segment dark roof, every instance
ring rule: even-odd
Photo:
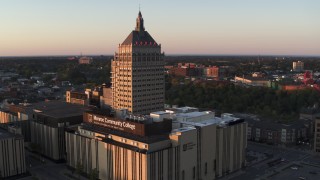
[[[299,120],[293,121],[287,124],[276,122],[270,119],[266,119],[264,118],[260,119],[261,117],[257,119],[240,114],[237,113],[236,116],[239,117],[243,118],[248,124],[249,126],[253,126],[257,128],[272,130],[290,129],[299,129],[304,128],[311,122],[303,120]]]
[[[132,45],[130,44],[137,45],[159,45],[156,42],[147,31],[134,31],[136,30],[132,31],[124,41],[122,44],[123,45]]]
[[[85,111],[89,108],[81,105],[80,105],[68,103],[61,101],[43,101],[45,102],[41,102],[33,104],[29,106],[23,107],[25,106],[19,106],[24,109],[27,114],[33,114],[33,112],[36,112],[45,116],[49,116],[55,118],[61,118],[77,116],[81,116],[83,113]]]
[[[0,139],[5,139],[14,138],[18,139],[16,138],[23,138],[23,136],[19,134],[14,134],[7,131],[1,128],[0,129]]]

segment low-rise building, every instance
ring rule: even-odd
[[[263,77],[244,76],[235,76],[235,82],[245,84],[249,86],[257,86],[268,87],[269,83],[269,80],[267,78]]]
[[[93,61],[94,60],[90,57],[81,57],[81,59],[80,57],[78,61],[79,63],[80,64],[91,64]]]
[[[30,123],[31,135],[31,143],[38,145],[40,153],[49,158],[56,161],[60,161],[65,159],[65,135],[64,130],[66,127],[82,123],[83,112],[85,111],[85,106],[77,105],[59,101],[50,101],[36,104],[32,108]]]
[[[313,135],[310,129],[313,128],[313,122],[310,120],[299,120],[289,123],[281,123],[266,119],[262,120],[256,117],[254,118],[244,115],[236,114],[244,119],[248,124],[248,132],[247,137],[249,141],[264,142],[269,144],[280,145],[286,145],[295,144],[301,141],[307,141],[312,138]]]
[[[189,114],[188,121],[183,121],[177,120],[176,114],[172,112],[160,111],[152,113],[148,116],[142,116],[128,115],[124,118],[119,118],[109,111],[105,110],[103,111],[90,111],[84,114],[84,123],[81,125],[67,128],[66,137],[67,164],[75,169],[79,165],[83,166],[84,172],[88,173],[95,168],[99,171],[99,179],[140,179],[144,180],[163,179],[183,179],[187,180],[198,179],[213,179],[235,171],[245,166],[246,134],[246,124],[242,119],[236,118],[231,115],[226,114],[221,117],[204,116],[199,114],[203,118],[201,122],[197,116]]]
[[[101,106],[101,102],[103,95],[103,91],[101,87],[97,87],[99,88],[93,89],[95,90],[87,89],[83,92],[71,91],[66,91],[66,101],[67,103],[76,104],[87,106],[91,105],[94,106],[99,107]]]
[[[206,72],[205,76],[208,78],[212,78],[221,79],[226,77],[227,75],[227,69],[222,67],[213,66],[211,67],[204,68],[206,69],[205,72]]]

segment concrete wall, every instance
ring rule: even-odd
[[[65,154],[64,145],[65,147],[64,128],[62,127],[57,127],[59,128],[52,127],[32,121],[30,122],[31,128],[31,142],[40,146],[40,148],[38,151],[42,154],[54,160],[63,160]]]
[[[223,127],[217,127],[216,146],[216,176],[222,176],[230,173],[237,170],[245,166],[245,158],[247,143],[247,123],[240,123],[235,125]]]
[[[245,156],[247,144],[247,123],[240,123],[233,125],[220,127],[216,124],[212,124],[194,127],[190,126],[174,130],[170,135],[169,139],[151,143],[139,142],[137,140],[127,139],[114,135],[102,136],[97,133],[78,128],[79,131],[67,131],[65,136],[66,140],[67,164],[72,167],[76,168],[78,163],[82,164],[86,173],[88,173],[96,167],[99,171],[99,179],[146,179],[155,180],[160,179],[164,180],[177,179],[192,180],[196,179],[211,180],[241,169],[245,164]]]
[[[15,137],[15,135],[12,135],[12,137],[6,138],[1,138],[0,136],[0,180],[2,176],[3,177],[7,177],[14,176],[20,174],[26,173],[25,156],[24,145],[24,141],[22,137]],[[1,136],[1,131],[0,134]]]

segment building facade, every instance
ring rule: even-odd
[[[17,129],[21,129],[17,132],[22,135],[23,135],[25,141],[30,141],[30,125],[28,120],[29,118],[27,114],[24,110],[24,109],[28,104],[23,103],[20,105],[9,105],[7,110],[1,109],[0,110],[0,126],[3,128],[8,130],[9,128],[14,126]]]
[[[40,103],[32,108],[30,116],[31,141],[30,143],[38,146],[40,148],[35,150],[49,158],[55,161],[61,161],[65,160],[65,128],[76,124],[80,124],[83,120],[84,106],[72,104],[64,102],[56,101],[50,101],[46,102]]]
[[[81,57],[81,59],[80,57],[78,61],[79,63],[80,64],[91,64],[93,61],[94,60],[90,57]]]
[[[248,140],[252,141],[261,142],[273,145],[292,145],[296,144],[300,142],[308,142],[313,136],[313,131],[312,133],[313,125],[313,120],[299,120],[291,123],[285,124],[268,120],[261,120],[258,118],[243,117],[248,124],[248,132],[247,136]],[[238,116],[242,116],[239,113]]]
[[[128,109],[129,112],[136,114],[148,114],[153,111],[163,110],[164,106],[164,63],[163,58],[164,54],[161,53],[161,45],[156,42],[147,31],[145,31],[143,18],[140,11],[136,21],[136,27],[134,31],[132,31],[122,44],[118,46],[118,51],[115,55],[112,61],[112,107],[115,109]]]
[[[79,163],[84,167],[84,172],[89,173],[94,169],[99,170],[99,179],[104,179],[127,180],[131,179],[152,180],[175,180],[179,179],[186,180],[192,180],[196,179],[211,180],[225,175],[240,169],[245,166],[246,135],[246,123],[241,119],[230,117],[203,117],[203,122],[194,116],[195,123],[192,118],[188,118],[188,121],[178,122],[176,118],[169,112],[160,111],[162,112],[154,112],[152,116],[134,116],[128,117],[124,120],[119,119],[110,114],[91,112],[85,113],[84,118],[84,123],[80,126],[68,128],[65,135],[66,139],[67,163],[70,167],[76,168]],[[176,128],[173,124],[178,124]]]
[[[66,91],[66,101],[67,103],[76,104],[87,106],[93,106],[100,107],[101,105],[101,101],[103,93],[102,87],[97,87],[94,89],[87,89],[83,92],[70,91]]]
[[[269,79],[262,77],[245,76],[235,76],[235,82],[238,83],[245,84],[249,86],[255,86],[268,87],[269,81]]]
[[[0,129],[0,179],[18,175],[26,173],[26,167],[25,156],[24,143],[23,136],[21,135],[13,134],[6,131],[2,129]]]
[[[295,61],[297,62],[293,62],[292,70],[295,72],[303,72],[304,70],[304,62],[300,61]]]

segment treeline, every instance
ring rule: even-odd
[[[110,82],[111,56],[93,56],[93,63],[88,65],[80,64],[79,65],[78,60],[68,60],[68,57],[4,57],[0,58],[0,70],[10,71],[17,73],[21,76],[19,77],[29,78],[32,76],[41,76],[46,83],[50,83],[53,78],[59,81],[69,81],[76,85],[87,83],[94,85],[97,85]],[[57,76],[47,75],[42,74],[46,72],[52,72],[57,73]]]
[[[190,82],[177,83],[177,79],[168,78],[166,86],[166,102],[167,104],[183,106],[192,106],[207,109],[221,110],[223,112],[233,112],[252,113],[287,121],[298,118],[301,108],[306,107],[310,107],[319,103],[320,97],[320,93],[311,89],[296,91],[277,91],[269,88],[257,87],[250,87],[250,88],[238,86],[229,83],[209,82],[202,81],[200,82]]]
[[[66,63],[62,66],[60,66],[57,72],[58,78],[58,80],[63,81],[69,81],[77,85],[86,83],[94,85],[100,85],[104,83],[109,83],[110,81],[111,61],[109,60],[96,60],[91,64],[82,64],[80,65],[76,62],[72,62]]]

